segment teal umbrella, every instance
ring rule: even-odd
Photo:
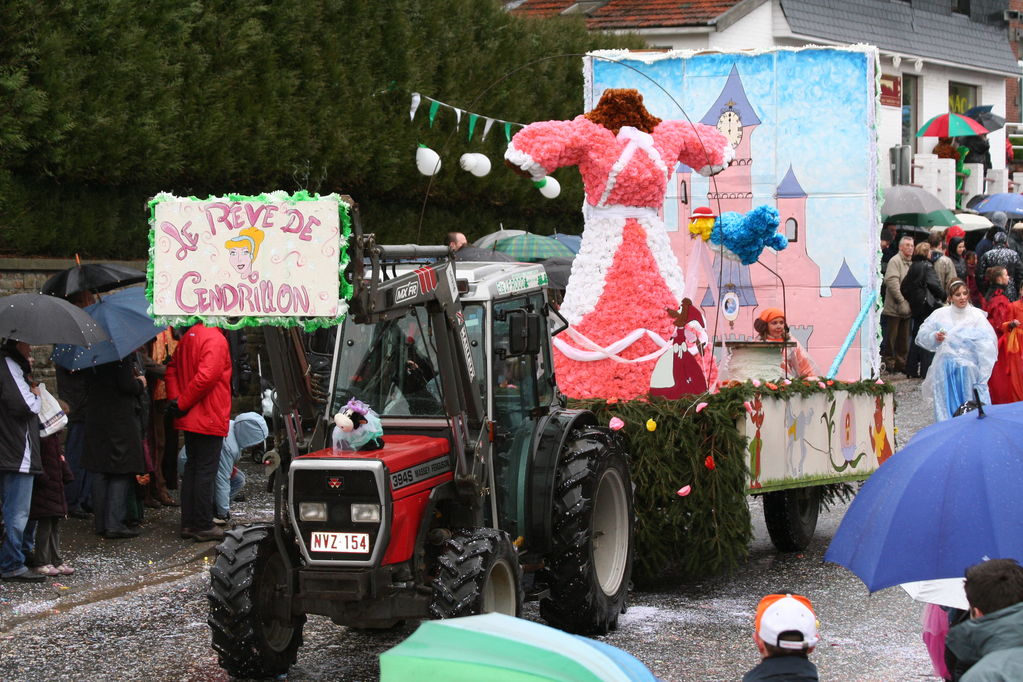
[[[381,682],[406,682],[410,680],[442,680],[450,682],[656,682],[657,678],[638,660],[621,650],[594,640],[569,634],[543,625],[501,614],[489,614],[424,622],[409,638],[380,655]]]
[[[549,258],[562,257],[572,258],[575,254],[570,247],[555,239],[530,233],[525,233],[520,235],[509,237],[496,242],[494,249],[507,255],[516,261],[525,262],[539,262]]]

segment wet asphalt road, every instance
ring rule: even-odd
[[[213,543],[196,544],[176,538],[177,509],[162,509],[150,514],[140,540],[110,541],[92,537],[87,521],[69,520],[66,525],[66,558],[80,573],[37,587],[0,582],[0,680],[227,680],[209,646],[205,594],[208,584],[204,563]],[[821,642],[812,656],[824,680],[886,680],[935,679],[919,636],[922,607],[897,587],[871,595],[850,572],[820,560],[846,507],[823,512],[813,544],[802,554],[778,554],[769,543],[757,500],[753,500],[754,541],[748,563],[735,574],[648,592],[634,592],[617,631],[602,639],[635,655],[663,680],[737,680],[758,661],[750,629],[756,604],[762,594],[784,588],[810,596],[821,623]],[[376,656],[414,631],[415,622],[384,632],[354,631],[314,615],[305,626],[305,643],[288,680],[372,681],[378,678]],[[915,430],[931,421],[929,406],[919,400],[918,381],[899,381],[898,442],[903,444]],[[265,519],[273,509],[269,495],[256,491],[261,475],[253,464],[249,500],[236,509],[237,520]],[[535,605],[527,605],[526,617],[539,620]]]

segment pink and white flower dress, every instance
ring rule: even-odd
[[[676,309],[685,292],[683,275],[658,214],[677,161],[707,176],[725,169],[735,154],[726,137],[712,126],[669,120],[660,122],[651,134],[624,125],[617,134],[581,115],[570,121],[544,121],[528,125],[514,136],[504,158],[538,180],[558,167],[578,165],[585,187],[584,228],[580,252],[574,261],[561,312],[572,326],[555,339],[555,365],[561,390],[570,397],[631,399],[648,393],[651,373],[658,356],[670,347],[675,325],[664,313],[666,308]]]

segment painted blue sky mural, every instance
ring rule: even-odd
[[[642,92],[647,108],[656,116],[715,124],[731,133],[737,161],[721,175],[710,179],[694,174],[670,185],[664,212],[665,229],[674,233],[673,248],[680,259],[690,251],[684,219],[695,207],[710,206],[715,212],[735,210],[744,212],[764,203],[780,208],[784,229],[798,225],[798,239],[783,252],[764,252],[760,265],[750,266],[748,275],[724,277],[718,269],[718,282],[704,282],[697,300],[716,300],[706,294],[706,286],[747,286],[751,276],[755,300],[747,309],[787,302],[791,326],[802,329],[818,362],[826,366],[833,360],[845,362],[839,348],[863,305],[870,305],[879,287],[877,272],[879,221],[877,203],[878,163],[875,124],[877,105],[875,81],[876,49],[860,45],[852,48],[814,48],[732,53],[600,53],[590,63],[589,110],[606,88],[635,88]],[[867,377],[876,366],[876,343],[855,344],[857,358],[844,366],[845,377]],[[870,316],[859,338],[875,339],[877,316]],[[778,198],[779,185],[802,187],[806,196],[788,191],[783,207]],[[751,319],[741,318],[728,333],[750,334]],[[705,316],[715,314],[716,305],[703,306]],[[785,286],[768,273],[777,270]],[[678,196],[683,184],[685,201]]]
[[[873,259],[864,240],[862,257],[849,254],[847,237],[851,226],[875,226],[876,201],[873,188],[876,171],[876,147],[872,91],[873,53],[825,48],[745,54],[718,53],[668,57],[651,62],[624,60],[640,72],[602,59],[592,59],[592,102],[596,102],[604,88],[631,87],[642,91],[648,110],[662,118],[688,118],[696,123],[709,114],[722,91],[733,68],[737,69],[747,98],[760,121],[751,137],[753,205],[773,204],[775,193],[790,166],[807,195],[807,251],[820,267],[824,291],[840,271],[844,257],[857,281],[870,282]],[[709,180],[694,175],[692,190],[694,197],[706,197]]]

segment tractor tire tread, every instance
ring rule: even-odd
[[[217,652],[220,665],[233,677],[272,677],[286,673],[297,657],[297,651],[302,643],[302,628],[306,619],[304,615],[295,618],[295,634],[285,650],[266,657],[260,653],[259,635],[256,631],[252,588],[254,581],[260,545],[272,537],[272,528],[268,526],[243,526],[227,531],[225,540],[217,546],[218,556],[210,570],[211,585],[207,595],[209,603],[208,623],[212,631],[212,648]]]

